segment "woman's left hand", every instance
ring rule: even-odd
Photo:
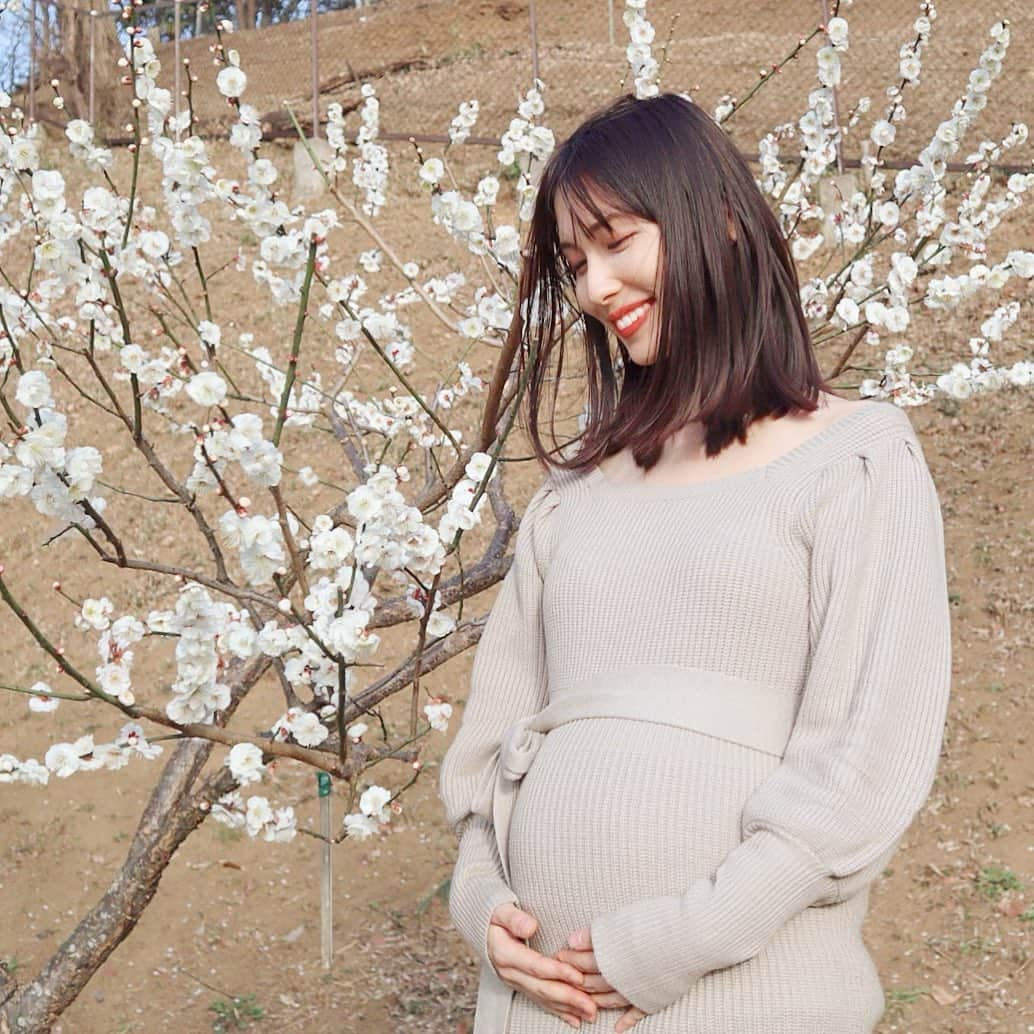
[[[573,932],[568,940],[568,946],[555,952],[554,958],[572,965],[586,975],[581,989],[591,996],[599,1008],[614,1008],[627,1007],[614,1029],[619,1034],[631,1029],[646,1013],[634,1006],[608,983],[599,970],[592,947],[590,930],[586,928]]]

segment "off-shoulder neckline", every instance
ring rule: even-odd
[[[877,417],[882,417],[892,408],[897,414],[899,407],[891,403],[872,400],[860,404],[844,415],[839,417],[795,446],[766,463],[741,471],[715,478],[676,484],[652,484],[616,482],[607,477],[598,464],[586,473],[586,485],[594,490],[631,498],[651,498],[674,497],[711,491],[759,479],[808,457],[830,440]]]

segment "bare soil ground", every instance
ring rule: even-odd
[[[1007,392],[997,396],[911,411],[943,504],[953,619],[955,685],[941,765],[932,795],[873,894],[866,934],[888,994],[880,1034],[1017,1034],[1034,1029],[1034,761],[1031,549],[1034,494],[1030,393]],[[436,769],[449,737],[427,741],[425,771],[384,838],[342,845],[335,853],[335,964],[328,974],[319,965],[319,845],[306,836],[287,846],[256,843],[210,822],[177,854],[141,924],[63,1017],[59,1029],[67,1034],[226,1030],[459,1034],[470,1029],[476,981],[475,962],[449,924],[443,893],[456,852],[435,792]],[[105,887],[119,863],[158,769],[142,762],[122,772],[84,774],[37,791],[5,785],[0,792],[0,958],[20,976],[33,974]],[[444,129],[461,98],[480,96],[484,112],[478,132],[501,131],[526,80],[526,7],[522,2],[450,4],[438,0],[385,0],[374,8],[331,16],[342,34],[325,61],[350,51],[353,66],[429,53],[435,67],[398,74],[380,84],[384,127]],[[601,100],[616,91],[621,55],[607,43],[604,4],[539,4],[544,78],[571,76],[570,85],[547,94],[561,131],[589,106],[580,90],[607,79]],[[681,22],[704,26],[728,61],[728,77],[713,78],[717,62],[702,65],[701,94],[710,97],[740,85],[759,45],[773,59],[811,20],[807,5],[769,2],[750,10],[714,4]],[[408,147],[391,147],[395,177],[386,231],[400,252],[434,273],[461,261],[459,254],[428,218]],[[2,559],[37,600],[57,576],[85,591],[93,574],[77,546],[41,547],[45,532],[31,514],[5,510]],[[29,716],[21,700],[0,696],[0,748],[35,757],[51,742],[95,729],[100,740],[118,725],[101,713],[88,725],[66,704],[53,716]],[[231,275],[216,290],[220,313],[230,304],[240,329],[257,329],[280,355],[293,314],[277,310],[248,277]],[[915,346],[925,367],[938,370],[963,347],[986,309],[976,303],[931,323]],[[302,824],[316,822],[315,777],[284,765],[263,790],[274,801],[296,804]],[[236,40],[253,86],[271,82],[290,50],[284,36]],[[7,613],[0,618],[4,670],[21,684],[48,672]],[[169,586],[144,575],[121,584],[119,605],[140,614],[169,604]],[[417,318],[421,381],[428,382],[454,358],[454,345]],[[120,503],[141,543],[158,543],[170,555],[190,553],[145,507]],[[467,692],[469,655],[428,679],[428,688],[460,704]],[[258,727],[280,712],[274,686],[262,686],[237,718],[241,728]],[[493,165],[492,152],[468,149],[454,163],[458,178],[468,188]],[[516,502],[528,499],[540,476],[530,463],[506,474]],[[1031,222],[1027,213],[1006,228],[995,248],[1030,246]],[[108,433],[105,419],[81,407],[74,427],[79,442]],[[980,44],[959,35],[952,80],[960,86]],[[128,485],[139,471],[128,448],[110,455],[106,469]],[[761,99],[743,133],[746,147],[780,104]],[[995,358],[1003,364],[1029,354],[1029,337],[1014,333]],[[167,661],[143,656],[136,670],[159,685],[170,674]],[[335,243],[335,255],[351,255],[371,244],[349,228]],[[219,246],[228,258],[245,239],[237,224],[224,225]],[[409,700],[390,702],[385,718],[401,727]],[[212,1003],[239,1001],[237,1013],[221,1020]],[[315,452],[305,460],[331,470],[341,461]],[[70,622],[71,612],[55,606],[48,615],[54,626]],[[1029,90],[1006,96],[1007,122]],[[962,5],[942,3],[942,17],[963,18]],[[285,148],[273,154],[285,173],[291,157]],[[114,174],[121,184],[128,178],[124,153]],[[802,94],[788,83],[783,88],[794,108]],[[900,34],[886,29],[891,62]],[[292,58],[295,87],[308,67]],[[217,144],[214,163],[222,167],[230,152]],[[268,85],[270,97],[288,95],[287,85]],[[687,59],[701,51],[682,41]]]

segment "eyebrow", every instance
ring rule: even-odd
[[[594,222],[587,228],[586,232],[591,237],[599,228],[625,216],[625,213],[619,212],[614,212],[606,222],[601,219]],[[557,244],[561,250],[575,248],[576,244],[572,242],[560,240]]]

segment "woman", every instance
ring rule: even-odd
[[[521,280],[521,366],[529,372],[529,432],[540,459],[548,456],[537,430],[548,368],[563,359],[565,297],[573,293],[585,342],[589,407],[578,453],[553,464],[520,523],[514,559],[478,646],[463,723],[442,765],[440,788],[448,820],[462,837],[449,900],[454,923],[483,960],[475,1034],[554,1034],[566,1026],[657,1034],[854,1034],[871,1033],[885,1006],[878,975],[860,934],[870,890],[928,793],[936,770],[950,686],[950,631],[940,508],[920,446],[905,414],[891,403],[843,401],[829,391],[811,349],[792,261],[776,220],[732,144],[703,112],[678,95],[621,100],[584,123],[552,156],[542,175]]]

